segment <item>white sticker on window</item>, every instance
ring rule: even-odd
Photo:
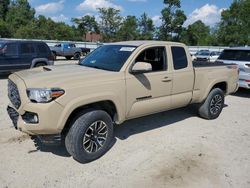
[[[123,47],[119,50],[122,51],[127,51],[131,52],[136,48],[134,47]]]

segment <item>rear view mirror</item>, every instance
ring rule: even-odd
[[[144,73],[152,71],[152,65],[150,63],[144,62],[136,62],[132,69],[132,73]]]

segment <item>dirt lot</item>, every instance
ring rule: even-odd
[[[47,147],[14,129],[6,113],[7,97],[7,78],[3,76],[0,80],[0,187],[63,187],[67,188],[72,187],[141,187],[185,187],[196,188],[227,187],[246,188],[250,186],[250,91],[240,90],[234,95],[226,97],[226,106],[218,119],[211,121],[198,118],[192,107],[175,110],[154,115],[130,121],[116,128],[116,142],[109,152],[98,160],[88,164],[81,164],[72,159],[63,147]],[[57,61],[58,64],[65,63],[75,63],[72,61]]]

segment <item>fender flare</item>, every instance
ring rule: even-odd
[[[97,96],[87,96],[76,98],[69,103],[65,106],[57,125],[57,128],[61,130],[63,129],[66,124],[67,121],[70,116],[75,109],[95,103],[106,101],[111,101],[114,105],[116,109],[117,113],[117,119],[118,123],[122,123],[125,119],[125,113],[123,113],[121,109],[123,109],[124,108],[119,100],[119,99],[112,95],[106,94],[107,95]]]
[[[44,58],[35,58],[34,60],[33,58],[30,68],[34,68],[36,64],[36,63],[41,62],[45,62],[47,66],[48,64],[49,66],[48,59]]]

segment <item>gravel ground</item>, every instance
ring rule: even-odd
[[[183,187],[198,188],[225,187],[246,188],[250,187],[250,94],[250,90],[239,90],[236,94],[226,97],[226,106],[218,119],[210,121],[198,118],[193,108],[189,107],[153,115],[127,122],[115,128],[116,141],[108,153],[96,161],[86,164],[81,164],[72,159],[63,147],[44,146],[35,140],[13,128],[6,112],[6,107],[8,102],[7,93],[7,77],[1,76],[0,82],[0,187],[63,187],[67,188],[72,187],[142,187]],[[73,61],[60,61],[56,64],[69,63],[76,63]]]

